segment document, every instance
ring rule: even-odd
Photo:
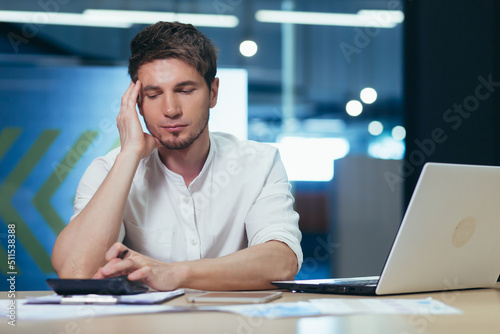
[[[313,299],[306,301],[283,303],[251,304],[241,305],[179,306],[144,304],[140,305],[132,304],[66,304],[56,303],[54,296],[48,296],[45,302],[55,301],[47,304],[34,303],[32,298],[29,303],[22,299],[16,301],[18,320],[56,320],[76,318],[90,318],[104,316],[111,316],[133,314],[182,312],[224,312],[233,313],[248,317],[258,317],[270,319],[293,317],[303,317],[329,315],[384,314],[413,314],[424,315],[462,314],[461,310],[454,308],[432,298],[420,299],[349,298],[331,298]],[[0,309],[7,310],[9,299],[0,300]],[[1,318],[5,313],[0,313]]]
[[[224,311],[238,314],[249,317],[262,317],[270,319],[289,317],[298,317],[328,315],[385,314],[417,314],[421,315],[430,314],[462,314],[461,310],[449,306],[441,302],[431,298],[421,299],[410,299],[354,298],[325,298],[323,299],[312,299],[308,301],[289,303],[275,303],[255,305],[231,305],[208,307],[212,310]]]
[[[18,320],[56,320],[82,318],[91,318],[103,316],[153,313],[168,312],[183,312],[188,311],[188,307],[176,307],[168,305],[161,305],[160,303],[184,294],[184,290],[181,289],[168,292],[150,292],[142,294],[117,296],[105,295],[86,295],[70,296],[52,295],[15,300],[15,307]],[[0,309],[7,310],[10,305],[11,300],[3,298],[0,302]],[[0,318],[8,315],[0,311]]]
[[[17,321],[43,321],[73,319],[90,319],[105,316],[158,313],[165,312],[177,312],[179,311],[175,306],[161,305],[141,305],[119,304],[108,305],[100,304],[76,304],[72,305],[54,304],[27,304],[25,299],[18,299],[17,302],[16,314],[17,312]],[[5,309],[9,300],[0,300],[0,308]],[[2,310],[1,316],[6,316]]]
[[[447,305],[430,297],[423,299],[397,299],[375,298],[350,298],[330,299],[326,298],[318,299],[311,299],[310,302],[324,314],[344,315],[359,314],[447,314],[462,314],[461,310]]]
[[[297,317],[316,316],[323,315],[321,311],[311,303],[306,301],[299,301],[301,302],[283,303],[255,304],[247,305],[234,305],[214,306],[198,307],[206,311],[214,311],[234,313],[247,317],[262,317],[270,319],[289,317]]]

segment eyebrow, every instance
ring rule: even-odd
[[[160,90],[160,87],[159,86],[155,86],[149,85],[142,88],[143,91],[154,90]]]
[[[177,84],[176,85],[175,87],[178,87],[191,85],[195,85],[197,84],[196,82],[191,80],[186,80],[188,81],[184,81]]]
[[[198,84],[194,81],[190,80],[186,80],[178,83],[175,85],[176,88],[190,85],[194,85]],[[157,90],[161,90],[161,86],[149,85],[143,88],[143,91]]]

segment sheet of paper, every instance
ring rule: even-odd
[[[271,319],[275,318],[292,317],[299,317],[325,315],[387,314],[460,314],[463,312],[431,298],[423,299],[392,299],[370,298],[362,299],[340,298],[331,299],[325,298],[323,299],[312,299],[307,302],[283,303],[274,303],[254,305],[236,305],[216,306],[203,308],[207,310],[230,312],[249,317],[263,317]]]
[[[16,307],[17,320],[51,320],[77,318],[90,318],[100,316],[169,312],[203,312],[210,311],[234,313],[249,317],[260,317],[269,319],[291,317],[302,317],[326,315],[385,314],[417,314],[421,315],[430,314],[438,315],[447,314],[462,314],[461,310],[449,306],[432,298],[422,299],[394,299],[372,298],[359,299],[355,298],[325,298],[291,303],[279,303],[236,305],[197,306],[188,306],[178,307],[166,305],[135,305],[127,304],[105,305],[86,304],[82,305],[41,304],[25,304],[26,300],[17,300]],[[9,299],[0,300],[0,309],[6,310],[9,305]],[[7,317],[7,313],[2,312],[0,317]]]
[[[425,299],[396,299],[374,298],[351,299],[346,298],[332,299],[311,299],[310,302],[324,314],[342,315],[359,314],[462,314],[461,310],[452,307],[429,297]]]
[[[155,304],[163,302],[184,294],[184,290],[182,289],[172,291],[164,292],[152,292],[134,295],[123,295],[119,297],[119,303],[126,304]]]
[[[87,304],[73,305],[49,304],[26,304],[26,299],[18,299],[16,302],[16,318],[18,321],[41,320],[57,320],[81,318],[88,319],[96,317],[116,315],[141,314],[147,313],[174,312],[180,311],[176,307],[165,305],[130,305],[126,304],[106,305]],[[0,309],[7,310],[9,300],[0,300]],[[1,317],[7,317],[6,312],[2,311]]]
[[[166,305],[153,305],[156,303],[171,299],[184,293],[182,289],[168,292],[151,292],[144,294],[121,296],[119,298],[126,297],[122,304],[107,305],[95,304],[78,304],[74,305],[60,304],[62,296],[56,295],[52,295],[16,300],[15,311],[17,320],[56,320],[80,318],[90,318],[103,316],[154,313],[165,312],[182,312],[189,311],[190,307],[177,307]],[[11,300],[3,298],[0,302],[0,309],[8,311]],[[6,311],[0,313],[0,318],[9,316]]]
[[[201,310],[226,312],[239,314],[248,317],[262,317],[270,319],[288,317],[296,317],[315,316],[322,315],[321,311],[316,306],[309,302],[303,301],[304,302],[284,303],[252,304],[242,305],[206,306],[197,307]]]

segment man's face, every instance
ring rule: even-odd
[[[183,149],[192,145],[203,133],[208,132],[209,109],[216,105],[218,89],[218,79],[216,78],[209,90],[204,79],[195,68],[178,59],[167,59],[157,60],[140,66],[138,73],[138,79],[141,83],[139,110],[151,135],[155,137],[168,149]]]

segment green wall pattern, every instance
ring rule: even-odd
[[[11,200],[30,174],[36,170],[36,166],[49,149],[61,131],[57,129],[48,129],[43,131],[19,162],[12,169],[0,187],[0,216],[5,224],[16,222],[16,243],[21,244],[43,273],[53,273],[50,256],[26,223],[19,212],[12,206]],[[100,132],[94,130],[88,130],[83,132],[41,187],[31,200],[34,206],[38,211],[48,226],[58,235],[64,227],[68,217],[61,218],[50,201],[52,197],[71,171],[88,149]],[[0,161],[4,158],[5,154],[15,146],[15,142],[22,133],[22,129],[17,127],[3,128],[0,134]],[[8,272],[7,261],[0,261],[0,270],[5,276]],[[5,248],[0,247],[0,258],[7,259],[7,254]],[[17,274],[22,275],[22,265],[16,260]],[[120,145],[119,137],[113,144],[110,150]],[[16,255],[19,251],[19,247],[16,247]]]

